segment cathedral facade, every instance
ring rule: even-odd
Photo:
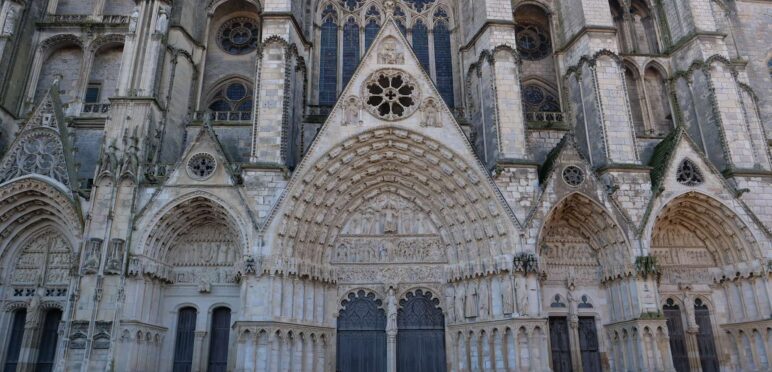
[[[772,77],[772,2],[751,0],[0,0],[0,367],[5,371],[280,371],[319,372],[400,371],[769,371],[772,367]]]

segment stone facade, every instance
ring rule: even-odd
[[[769,26],[772,4],[751,0],[318,0],[49,0],[0,0],[0,363],[5,371],[698,371],[766,371],[772,369],[772,184]]]

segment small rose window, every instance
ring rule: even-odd
[[[188,171],[190,175],[194,178],[201,180],[206,179],[212,175],[217,166],[216,161],[212,155],[205,153],[199,153],[191,157],[188,163]]]
[[[236,55],[241,55],[246,54],[255,50],[257,46],[258,38],[258,24],[256,20],[245,17],[239,17],[230,20],[223,24],[219,30],[217,39],[220,46],[223,50],[229,54]]]
[[[365,85],[366,106],[371,113],[384,119],[391,120],[396,120],[404,118],[413,113],[417,107],[417,102],[420,95],[416,85],[409,76],[399,71],[381,71],[372,75]]]
[[[584,174],[581,168],[574,166],[569,166],[564,169],[562,174],[564,182],[569,185],[575,187],[581,185],[584,181]]]

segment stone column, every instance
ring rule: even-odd
[[[43,313],[40,309],[41,297],[38,289],[28,305],[20,353],[18,359],[16,372],[31,372],[35,371],[35,365],[37,360],[41,335],[41,323],[43,319]]]
[[[395,294],[395,290],[393,287],[388,289],[387,302],[387,323],[386,327],[387,339],[387,372],[396,372],[397,360],[397,346],[396,342],[398,330],[397,320],[398,312],[398,308]]]
[[[192,361],[192,371],[202,371],[206,370],[207,364],[206,357],[208,353],[205,347],[205,343],[207,332],[205,331],[196,331],[194,334],[194,343],[193,347],[194,353],[194,357]]]

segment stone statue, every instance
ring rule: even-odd
[[[528,315],[528,295],[526,283],[526,278],[521,275],[517,275],[515,278],[515,291],[517,298],[516,304],[518,313],[522,316]]]
[[[344,104],[344,126],[361,124],[360,117],[361,106],[357,97],[352,96],[352,97],[347,98]]]
[[[454,299],[455,313],[458,322],[459,321],[463,320],[465,314],[464,310],[465,298],[465,284],[460,284],[455,287]]]
[[[6,36],[10,36],[14,34],[16,20],[17,16],[17,13],[15,8],[11,6],[8,10],[3,26],[2,35]]]
[[[575,294],[575,285],[573,282],[569,282],[567,286],[568,291],[567,293],[567,297],[569,313],[569,321],[572,323],[578,323],[578,300]]]
[[[211,291],[211,280],[210,276],[203,272],[198,275],[198,289],[199,293],[210,293]]]
[[[479,316],[484,319],[488,318],[490,314],[490,291],[487,279],[481,279],[479,286],[479,294],[478,298],[479,306]]]
[[[167,12],[165,8],[160,8],[156,25],[156,33],[162,34],[166,34],[166,32],[168,29],[168,17]]]
[[[386,332],[397,332],[397,302],[394,288],[392,287],[388,289],[387,302],[387,319]]]
[[[420,126],[427,127],[442,127],[439,117],[439,108],[437,102],[432,98],[428,98],[424,103],[422,108],[423,116],[423,120]]]
[[[36,289],[34,294],[29,301],[27,308],[27,315],[25,325],[27,327],[36,326],[39,318],[38,314],[42,301],[42,297],[40,293],[40,289]]]
[[[131,33],[136,32],[138,22],[139,14],[139,7],[135,7],[133,11],[130,16],[129,23],[129,32]]]
[[[455,314],[454,294],[454,290],[453,286],[449,285],[445,287],[445,299],[447,306],[447,315],[448,319],[452,321],[456,321]]]
[[[378,62],[381,64],[404,64],[404,55],[397,50],[397,45],[396,40],[392,39],[388,39],[383,42],[383,46],[381,50],[378,55]]]
[[[464,304],[465,306],[464,313],[466,318],[472,318],[477,317],[479,313],[478,304],[478,294],[477,289],[475,283],[468,283],[469,287],[467,291]]]
[[[511,314],[515,312],[515,308],[514,291],[512,283],[512,278],[508,276],[505,276],[502,281],[501,290],[503,314]]]
[[[88,244],[86,251],[86,256],[84,260],[83,269],[84,274],[93,274],[97,272],[99,268],[100,260],[100,250],[101,240],[97,239],[92,239]]]

